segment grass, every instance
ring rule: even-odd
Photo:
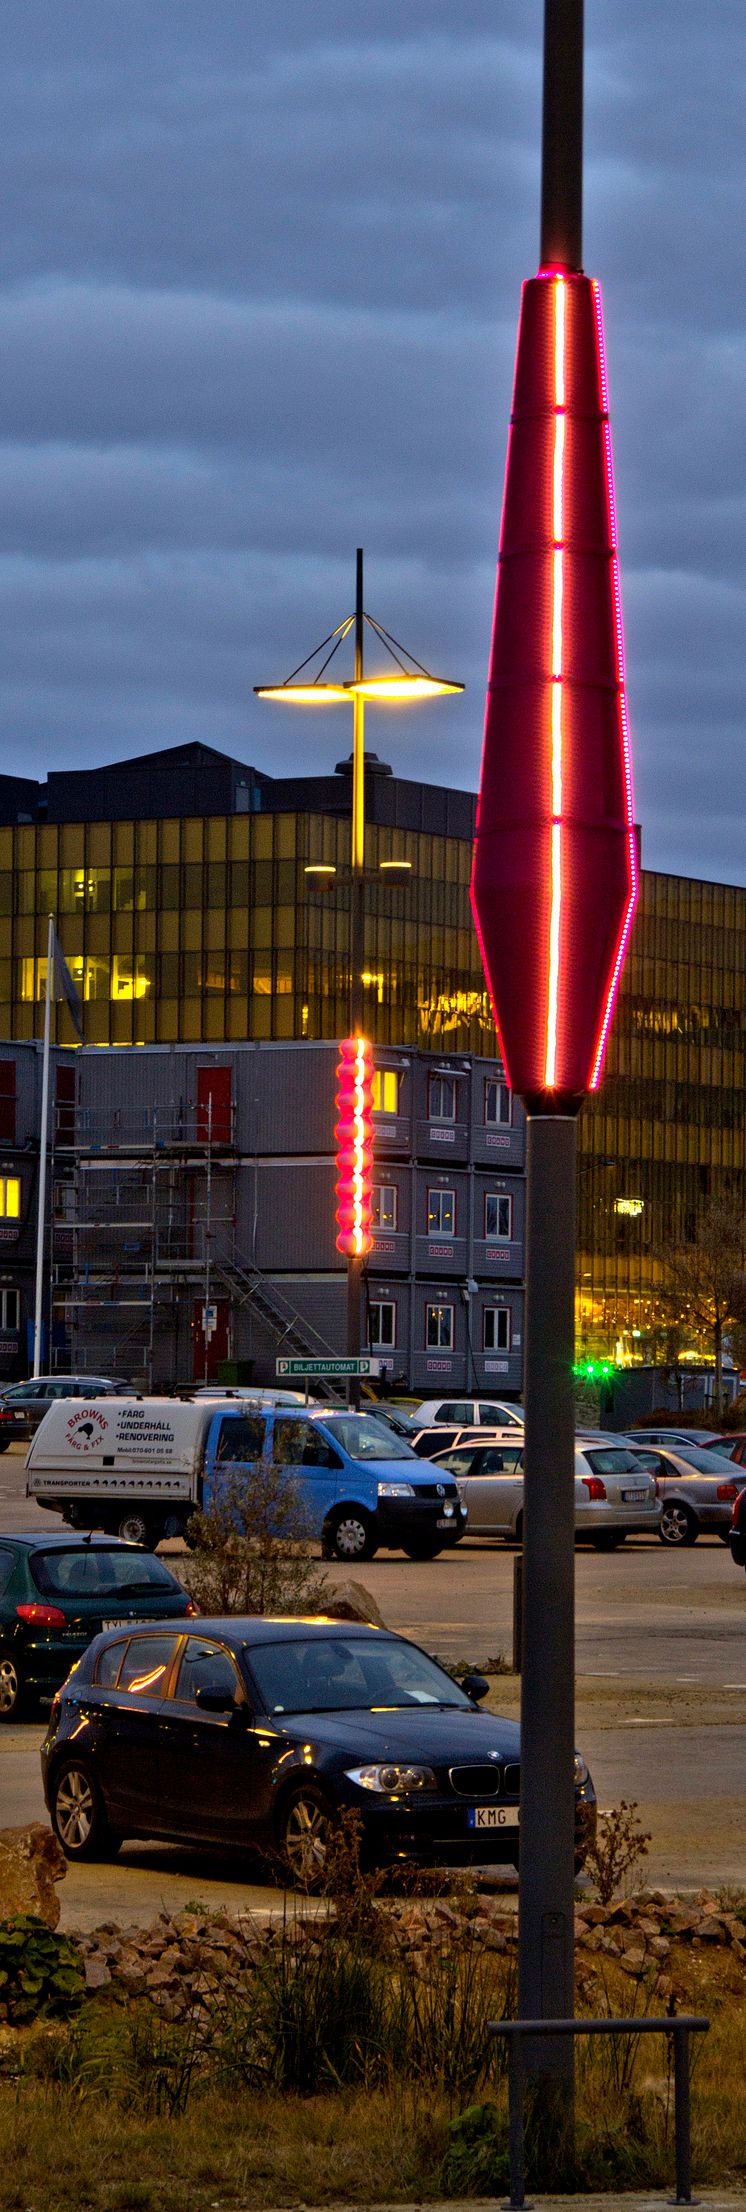
[[[288,1938],[229,2002],[218,1996],[211,2019],[167,2024],[146,2003],[125,2010],[102,1991],[70,2023],[42,2022],[0,2049],[0,2212],[176,2212],[218,2212],[337,2203],[425,2202],[443,2194],[503,2196],[507,2179],[507,2122],[503,2054],[486,2041],[485,2018],[513,2007],[512,1966],[474,1943],[463,1960],[441,1953],[423,1969],[360,1940],[354,1932],[304,1952]],[[673,2173],[673,2098],[668,2055],[662,2038],[579,2042],[577,2053],[577,2131],[574,2164],[555,2180],[568,2189],[668,2188]],[[708,2012],[712,2030],[693,2050],[693,2165],[697,2183],[736,2183],[746,2177],[746,1997],[742,1970],[731,1954],[677,1947],[674,1978],[680,2008]],[[633,1982],[606,1958],[581,1971],[581,2006],[590,2013],[661,2010],[653,1983]],[[547,2186],[546,2174],[532,2172],[529,2142],[528,2175],[532,2190]]]

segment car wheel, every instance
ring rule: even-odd
[[[8,1722],[19,1719],[23,1696],[23,1688],[21,1675],[17,1662],[10,1652],[0,1652],[0,1722]]]
[[[322,1885],[327,1865],[330,1831],[333,1824],[332,1810],[322,1791],[311,1782],[300,1787],[285,1802],[279,1821],[279,1847],[285,1870],[296,1885],[307,1891],[318,1890]]]
[[[443,1546],[436,1541],[432,1541],[426,1538],[412,1540],[408,1543],[403,1543],[402,1548],[406,1556],[411,1560],[417,1562],[426,1562],[434,1559],[442,1553]]]
[[[116,1523],[116,1532],[121,1539],[132,1542],[145,1545],[155,1544],[159,1539],[159,1533],[144,1512],[134,1508],[122,1513]]]
[[[625,1533],[612,1530],[600,1531],[591,1537],[593,1548],[600,1552],[612,1552],[625,1542]]]
[[[378,1547],[371,1518],[361,1507],[347,1506],[340,1509],[332,1516],[325,1531],[324,1546],[325,1555],[345,1563],[372,1559]]]
[[[0,1455],[8,1450],[12,1438],[8,1435],[0,1436]]]
[[[699,1524],[695,1515],[688,1506],[679,1500],[674,1499],[664,1504],[658,1528],[659,1539],[669,1546],[690,1546],[696,1542],[699,1531]]]
[[[121,1839],[114,1836],[109,1826],[101,1794],[93,1777],[83,1762],[70,1758],[55,1771],[50,1790],[52,1824],[67,1857],[75,1860],[104,1859],[115,1855]]]
[[[730,1540],[730,1526],[717,1528],[717,1534],[720,1540],[726,1545],[728,1545]]]

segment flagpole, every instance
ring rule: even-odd
[[[43,1048],[38,1193],[33,1378],[37,1378],[41,1370],[41,1348],[44,1244],[45,1232],[48,1117],[52,969],[54,952],[54,918],[50,913],[48,923],[47,962]]]

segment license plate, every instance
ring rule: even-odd
[[[474,1830],[492,1830],[500,1828],[516,1828],[519,1824],[519,1807],[487,1806],[469,1808],[467,1816],[468,1827]]]
[[[121,1616],[102,1620],[102,1631],[121,1628],[124,1632],[137,1625],[143,1625],[142,1617],[137,1616],[125,1617]]]
[[[454,1525],[454,1518],[451,1516],[441,1518],[436,1521],[436,1528],[439,1530],[445,1530],[452,1529]]]
[[[645,1504],[647,1495],[645,1490],[641,1489],[626,1489],[622,1491],[622,1502],[629,1504]]]

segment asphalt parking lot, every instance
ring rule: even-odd
[[[602,1806],[637,1798],[643,1824],[654,1836],[645,1877],[671,1888],[743,1884],[746,1867],[746,1581],[719,1539],[702,1539],[691,1549],[673,1552],[648,1538],[632,1540],[610,1556],[579,1548],[576,1557],[577,1740],[589,1760]],[[481,1662],[512,1652],[513,1551],[477,1539],[427,1565],[384,1553],[359,1571],[387,1623],[449,1660]],[[102,1918],[139,1919],[197,1896],[258,1907],[277,1900],[277,1893],[243,1878],[243,1869],[171,1847],[127,1846],[114,1867],[71,1870],[64,1888],[63,1925],[91,1925]],[[3,1825],[45,1817],[38,1766],[39,1725],[32,1724],[0,1729],[0,1795]],[[52,1517],[25,1504],[23,1455],[14,1448],[0,1459],[0,1530],[54,1525]],[[489,1702],[497,1709],[517,1715],[520,1685],[510,1675],[496,1678]],[[348,1578],[346,1569],[326,1569],[330,1583]]]

